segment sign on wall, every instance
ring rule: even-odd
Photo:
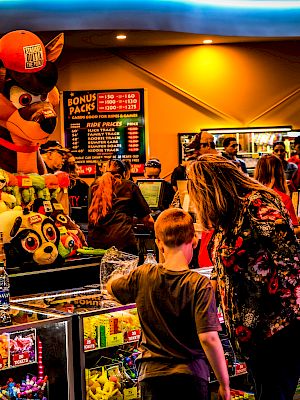
[[[69,148],[75,157],[80,169],[80,173],[84,175],[95,175],[97,164],[107,160],[112,157],[124,160],[128,160],[132,163],[133,173],[141,173],[146,159],[145,148],[144,93],[144,89],[123,89],[119,90],[99,90],[77,91],[63,91],[64,124],[65,146]]]

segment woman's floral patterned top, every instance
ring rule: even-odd
[[[216,229],[210,245],[211,255],[215,265],[211,279],[216,279],[227,328],[237,351],[247,356],[253,346],[286,326],[299,315],[300,295],[300,247],[294,234],[290,219],[280,199],[267,192],[252,191],[243,197],[238,215],[233,223],[228,221],[233,226],[226,234],[223,229]]]

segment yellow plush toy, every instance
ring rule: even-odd
[[[0,169],[0,213],[8,210],[14,207],[16,203],[16,197],[12,195],[3,191],[4,187],[7,186],[7,185],[9,181],[9,177],[7,173],[2,169]]]

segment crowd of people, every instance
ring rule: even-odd
[[[220,327],[216,312],[216,297],[221,304],[228,333],[236,354],[246,361],[256,398],[262,400],[292,400],[300,375],[300,246],[297,238],[300,234],[299,222],[291,198],[291,193],[300,189],[300,137],[296,138],[293,156],[286,161],[285,143],[281,141],[273,142],[273,153],[260,156],[254,172],[254,177],[250,177],[244,161],[238,157],[239,145],[234,137],[226,137],[223,143],[224,150],[220,153],[216,148],[213,136],[202,130],[186,148],[187,158],[172,172],[171,183],[165,181],[165,196],[161,212],[156,220],[139,187],[132,179],[129,165],[117,159],[109,160],[101,176],[97,177],[89,189],[90,199],[87,209],[88,232],[87,239],[90,246],[107,249],[113,245],[120,250],[133,254],[139,254],[133,227],[134,218],[138,218],[148,229],[155,230],[156,244],[165,261],[156,265],[142,265],[128,275],[115,275],[108,284],[108,290],[120,303],[136,302],[142,328],[141,353],[138,363],[142,400],[182,399],[208,399],[209,362],[220,385],[218,397],[223,400],[230,400],[230,384],[223,351],[218,334]],[[210,281],[191,269],[190,264],[199,239],[195,231],[192,217],[178,202],[174,208],[174,195],[178,188],[177,181],[187,180],[188,192],[202,233],[198,255],[198,266],[213,266]],[[73,187],[79,178],[71,153],[57,143],[48,143],[42,153],[49,172],[64,168],[73,176]],[[144,176],[148,179],[160,179],[161,162],[156,158],[146,161]]]

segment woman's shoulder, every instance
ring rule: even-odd
[[[279,194],[276,194],[275,191],[263,190],[252,190],[245,195],[244,199],[249,203],[258,203],[262,202],[267,204],[268,203],[278,203],[279,197],[278,199]]]

